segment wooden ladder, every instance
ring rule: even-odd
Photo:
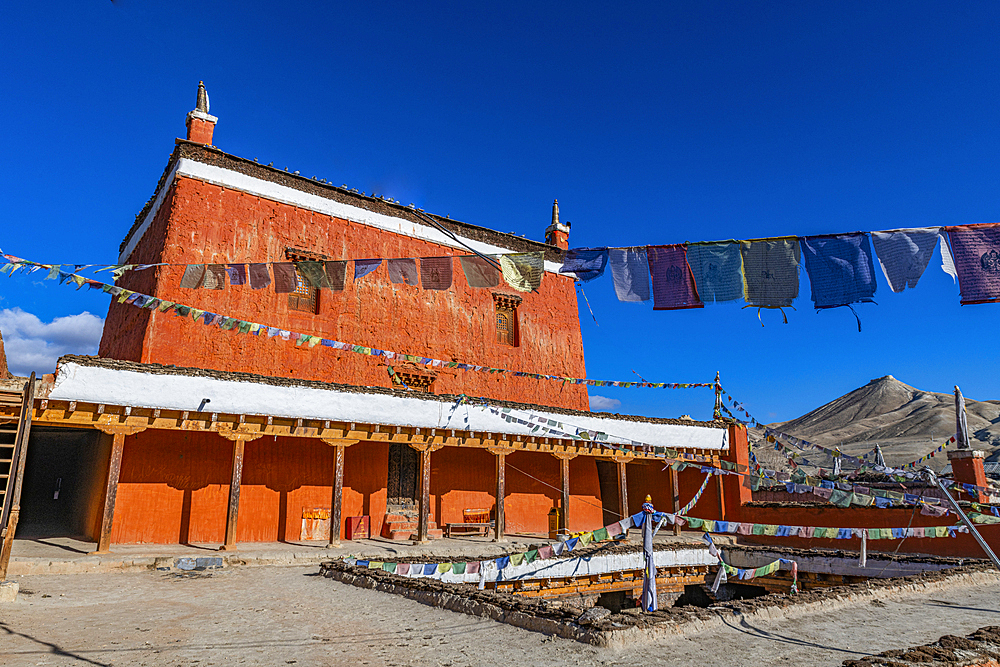
[[[35,374],[33,373],[21,392],[0,391],[0,407],[20,407],[18,421],[0,421],[0,493],[0,566],[0,582],[6,579],[9,559],[20,511],[20,499],[34,400]]]

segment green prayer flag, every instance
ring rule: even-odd
[[[463,562],[459,563],[452,563],[452,572],[455,574],[465,574],[466,568],[467,563]]]
[[[602,528],[594,532],[594,541],[597,542],[603,541],[609,539],[609,535],[606,528]]]
[[[530,563],[538,558],[538,549],[533,549],[535,550],[530,550],[525,553],[525,564]]]
[[[764,535],[764,526],[761,524],[753,524],[751,534],[756,535]]]
[[[394,562],[385,562],[382,569],[387,572],[394,573],[396,570],[397,564]]]
[[[871,506],[874,502],[874,497],[870,495],[855,493],[852,500],[852,503],[857,505],[866,507]]]

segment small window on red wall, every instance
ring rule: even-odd
[[[313,314],[319,314],[319,290],[308,281],[296,265],[295,270],[296,285],[294,290],[288,294],[288,309]],[[326,255],[296,248],[286,248],[285,254],[287,259],[294,262],[307,261],[324,261],[329,259]]]
[[[513,295],[494,293],[496,333],[497,341],[500,345],[515,347],[519,345],[519,331],[517,315],[517,309],[521,302],[521,298]]]

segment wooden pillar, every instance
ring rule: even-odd
[[[419,454],[418,478],[420,486],[418,493],[418,514],[417,537],[413,544],[426,544],[429,540],[430,488],[431,462],[431,453],[444,446],[440,444],[418,443],[409,443],[409,446],[416,450]]]
[[[679,476],[677,470],[670,466],[670,481],[672,496],[672,513],[676,514],[680,510]],[[675,522],[673,526],[674,535],[680,535],[681,531],[681,528],[679,524]]]
[[[105,554],[109,552],[121,463],[123,453],[125,436],[130,435],[143,431],[145,427],[120,424],[100,424],[96,427],[104,433],[113,437],[106,487],[102,521],[98,541],[98,549],[91,554]]]
[[[559,529],[562,534],[569,534],[569,527],[568,514],[570,498],[569,483],[569,462],[578,455],[564,452],[553,452],[553,455],[560,460],[561,498],[561,511]]]
[[[233,454],[229,495],[224,543],[220,548],[220,551],[231,551],[236,549],[238,524],[239,504],[245,446],[246,442],[259,438],[263,434],[238,431],[220,431],[219,434],[226,439],[233,441]]]
[[[495,501],[496,505],[495,516],[494,542],[505,542],[505,461],[506,455],[515,451],[512,447],[495,446],[493,447],[486,447],[488,451],[496,456],[496,484]]]
[[[334,457],[331,503],[329,538],[328,548],[341,547],[340,535],[342,522],[343,476],[345,450],[347,446],[357,443],[359,440],[323,438],[322,440],[334,448],[333,459]]]
[[[629,516],[627,486],[626,466],[631,457],[623,456],[614,456],[613,459],[617,465],[618,469],[618,481],[619,501],[620,513],[622,518]]]

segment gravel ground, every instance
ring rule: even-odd
[[[18,578],[23,591],[19,603],[0,607],[0,664],[12,667],[24,665],[374,665],[441,665],[447,667],[471,665],[735,665],[840,665],[844,659],[931,642],[946,633],[964,635],[984,625],[1000,625],[1000,584],[978,588],[958,586],[929,598],[901,598],[834,613],[816,614],[777,624],[738,625],[670,641],[613,651],[521,630],[507,625],[432,608],[396,596],[355,588],[318,576],[316,567],[254,567],[190,573],[160,572],[25,576]]]

